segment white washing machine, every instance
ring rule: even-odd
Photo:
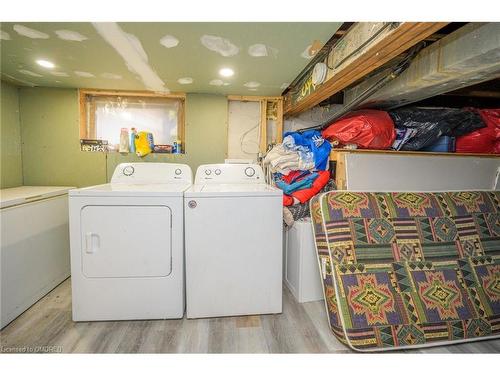
[[[201,166],[197,169],[195,184],[185,192],[185,234],[186,270],[186,314],[188,318],[195,318],[263,314],[282,313],[282,191],[266,184],[261,167],[253,164],[214,164]]]
[[[156,319],[182,318],[184,311],[184,250],[183,193],[192,185],[192,173],[189,166],[181,164],[159,163],[125,163],[117,166],[111,179],[111,183],[73,190],[69,192],[72,297],[73,321]]]

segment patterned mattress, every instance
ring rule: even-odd
[[[356,351],[370,351],[429,346],[500,337],[500,192],[482,192],[476,191],[437,193],[364,193],[344,191],[332,191],[317,196],[310,202],[319,265],[322,276],[326,307],[331,329],[338,339]]]

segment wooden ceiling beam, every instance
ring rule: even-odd
[[[404,22],[388,28],[375,37],[373,29],[368,23],[354,25],[331,50],[325,61],[339,61],[338,56],[343,53],[349,56],[353,52],[373,37],[373,40],[356,52],[344,62],[334,69],[328,69],[328,74],[324,83],[314,87],[311,82],[312,69],[298,89],[290,91],[286,96],[284,114],[288,116],[297,114],[311,108],[365,76],[439,30],[448,23],[418,22]],[[347,46],[342,40],[349,38],[350,33],[352,40]],[[368,31],[362,36],[351,33],[360,33],[360,28]]]

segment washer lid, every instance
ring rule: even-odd
[[[13,188],[3,189],[0,192],[0,207],[4,208],[52,197],[65,194],[74,187],[60,186],[21,186]]]
[[[69,196],[100,196],[98,197],[107,196],[128,197],[145,196],[158,196],[162,197],[177,196],[183,196],[184,191],[192,185],[188,183],[149,184],[141,184],[109,183],[107,184],[99,185],[78,189],[69,190]]]
[[[275,187],[265,184],[206,184],[204,185],[194,185],[185,192],[185,197],[241,197],[274,196],[282,197],[282,191]]]

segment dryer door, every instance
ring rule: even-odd
[[[168,276],[171,272],[171,209],[166,206],[123,206],[85,206],[81,211],[82,271],[85,276],[91,278],[113,278],[156,277]]]

